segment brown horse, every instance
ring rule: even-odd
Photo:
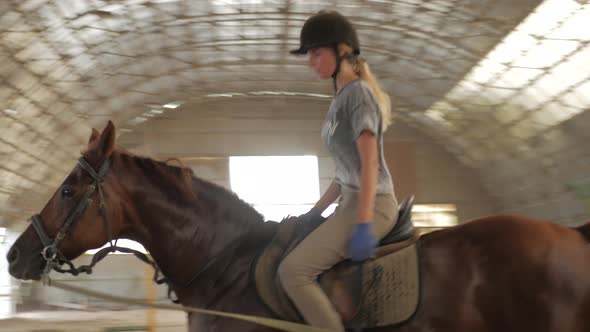
[[[115,146],[115,128],[110,122],[101,134],[94,130],[80,163],[73,170],[40,213],[13,245],[7,256],[11,275],[20,279],[39,279],[46,265],[46,259],[72,260],[87,250],[104,245],[111,238],[127,238],[143,243],[170,282],[180,301],[184,305],[272,318],[272,313],[259,301],[249,270],[255,258],[272,236],[276,223],[265,223],[261,215],[229,191],[193,176],[190,170],[130,154]],[[575,229],[515,216],[492,216],[422,236],[420,240],[423,277],[421,305],[411,321],[395,328],[381,328],[376,331],[427,332],[481,332],[488,331],[575,332],[590,331],[590,224]],[[271,331],[264,327],[232,319],[197,315],[189,315],[190,331]],[[227,246],[245,237],[237,255],[217,259]],[[218,262],[202,270],[211,261]]]

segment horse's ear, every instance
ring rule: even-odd
[[[107,125],[100,135],[100,137],[96,147],[96,151],[100,154],[99,155],[105,158],[109,158],[113,151],[115,146],[115,127],[112,121],[109,120]]]
[[[93,127],[88,143],[88,145],[92,144],[94,141],[100,137],[100,132],[94,128]]]

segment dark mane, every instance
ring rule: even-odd
[[[149,177],[160,190],[162,190],[172,197],[194,205],[195,201],[204,200],[215,206],[222,206],[225,213],[224,218],[227,218],[229,222],[238,222],[245,225],[254,224],[264,222],[264,217],[250,205],[237,196],[235,193],[223,187],[209,181],[197,177],[189,167],[171,165],[166,162],[159,161],[149,158],[126,153],[119,153],[124,163],[133,164]]]
[[[240,221],[241,223],[254,224],[264,222],[264,217],[250,205],[237,196],[236,194],[216,184],[199,178],[193,175],[192,182],[193,191],[203,198],[203,195],[209,200],[218,204],[223,204],[223,207],[228,214],[229,221]]]

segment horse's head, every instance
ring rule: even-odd
[[[121,215],[123,200],[119,196],[120,186],[111,169],[115,147],[115,128],[111,121],[101,133],[93,129],[87,149],[82,155],[78,163],[39,214],[31,217],[31,224],[19,237],[8,252],[9,271],[12,276],[21,279],[39,279],[48,262],[62,263],[75,259],[87,250],[100,247],[108,242],[110,236],[117,236],[122,227]]]

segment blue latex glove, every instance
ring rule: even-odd
[[[376,246],[377,242],[372,232],[372,223],[359,223],[355,224],[352,235],[349,245],[349,251],[352,261],[363,261],[371,257],[375,251]]]

